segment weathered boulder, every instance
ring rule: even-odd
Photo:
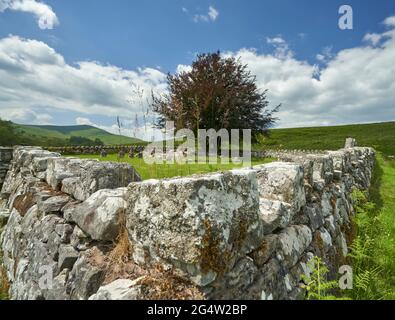
[[[73,234],[73,226],[69,225],[71,224],[63,223],[65,224],[58,224],[55,228],[55,232],[59,235],[61,243],[70,243],[71,239],[71,235]]]
[[[13,162],[16,167],[19,168],[25,167],[33,170],[34,172],[34,167],[33,162],[37,160],[34,159],[46,158],[44,159],[52,158],[56,158],[60,157],[60,154],[52,152],[50,152],[39,147],[15,147],[13,155]],[[38,171],[43,171],[42,169]]]
[[[353,138],[347,138],[345,144],[345,149],[353,148],[356,147],[356,140]]]
[[[301,166],[293,163],[276,162],[254,167],[253,169],[257,171],[257,177],[259,194],[261,198],[283,202],[290,204],[293,212],[297,212],[306,204],[305,192],[303,186],[304,172]]]
[[[81,204],[71,205],[64,209],[64,214],[66,219],[75,223],[87,234],[94,240],[112,241],[117,239],[122,224],[125,219],[125,211],[127,204],[124,199],[127,188],[120,188],[112,190],[107,189],[99,190],[82,203]]]
[[[321,257],[325,257],[327,252],[329,251],[332,246],[332,238],[330,234],[326,229],[322,227],[318,230],[315,231],[313,235],[313,239],[311,244],[312,250],[315,254],[316,255]]]
[[[276,253],[279,249],[279,239],[278,235],[274,234],[269,235],[265,236],[260,246],[251,253],[249,255],[253,260],[255,265],[259,266],[257,267],[262,267],[269,259],[274,257]]]
[[[218,274],[222,274],[233,267],[236,259],[255,248],[261,242],[262,236],[261,224],[258,213],[259,203],[255,170],[236,170],[231,172],[164,180],[151,180],[129,185],[127,216],[127,227],[135,249],[134,258],[138,263],[145,263],[147,257],[152,260],[164,260],[170,262],[184,271],[196,283],[200,285],[206,285],[214,281]]]
[[[286,275],[286,272],[281,262],[276,258],[271,258],[259,271],[259,275],[254,283],[248,291],[252,294],[255,293],[254,299],[269,300],[282,300],[287,299],[287,292],[284,280]]]
[[[59,190],[70,195],[76,199],[81,201],[85,200],[95,192],[102,189],[113,189],[121,187],[126,187],[130,182],[142,180],[131,165],[126,163],[100,162],[96,160],[86,160],[71,158],[60,158],[58,159],[49,159],[46,174],[46,178],[49,185],[55,190]]]
[[[316,204],[311,204],[313,205],[307,206],[304,209],[304,215],[308,217],[309,221],[309,225],[312,230],[315,230],[319,228],[324,225],[324,216],[320,207]]]
[[[284,262],[285,265],[291,267],[295,265],[300,258],[303,253],[309,246],[312,241],[312,232],[307,226],[303,225],[289,227],[280,232],[279,237],[280,250],[279,254]]]
[[[210,292],[205,296],[209,299],[230,300],[236,297],[242,296],[246,299],[254,299],[254,292],[250,291],[250,288],[253,284],[255,279],[258,272],[258,269],[254,262],[251,258],[247,256],[240,259],[236,262],[233,268],[226,273],[221,281],[217,281],[213,284]]]
[[[92,240],[86,233],[77,226],[75,226],[72,233],[70,237],[70,243],[75,249],[79,251],[83,251],[88,249]]]
[[[293,215],[293,211],[291,205],[287,203],[274,200],[268,200],[260,197],[260,203],[259,207],[260,217],[262,223],[263,229],[264,234],[271,234],[274,230],[287,227]]]
[[[318,184],[323,183],[324,185],[329,183],[332,182],[334,174],[333,159],[331,156],[327,155],[318,155],[310,154],[305,157],[313,161],[313,184]]]
[[[61,209],[68,203],[72,200],[68,195],[64,194],[62,195],[57,195],[50,197],[46,199],[41,198],[37,201],[38,209],[43,215],[60,213]]]
[[[289,163],[276,162],[268,164],[257,166],[253,168],[257,173],[258,190],[260,199],[260,204],[259,208],[261,221],[264,234],[271,234],[274,230],[287,227],[295,214],[306,204],[306,197],[304,187],[304,176],[303,167],[297,164]]]
[[[145,277],[141,277],[134,280],[124,279],[119,279],[107,285],[100,287],[98,291],[88,299],[91,300],[137,300],[141,298],[142,294],[142,286],[138,283]]]
[[[82,300],[86,300],[92,295],[97,292],[104,280],[105,273],[105,269],[101,266],[95,261],[98,260],[103,259],[103,254],[98,248],[94,247],[86,251],[82,252],[77,260],[74,264],[72,269],[69,275],[68,280],[67,286],[70,293],[71,299]]]
[[[58,267],[60,272],[64,269],[68,269],[71,270],[74,264],[77,260],[79,255],[78,251],[76,251],[72,245],[61,245],[59,248]]]

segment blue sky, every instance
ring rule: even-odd
[[[110,130],[116,115],[121,114],[130,128],[141,123],[139,111],[143,103],[131,93],[125,94],[125,78],[131,78],[138,86],[163,92],[165,88],[164,74],[191,63],[196,53],[219,50],[223,53],[242,57],[243,61],[251,65],[251,71],[257,74],[259,84],[273,92],[271,99],[273,103],[283,103],[283,120],[278,124],[283,127],[395,120],[395,114],[390,111],[386,100],[376,99],[373,92],[378,84],[367,84],[370,102],[352,101],[350,93],[357,93],[357,88],[348,94],[339,90],[345,87],[344,82],[337,89],[330,77],[337,71],[362,82],[376,73],[388,72],[388,61],[392,48],[392,34],[388,34],[395,26],[389,18],[395,16],[395,1],[388,0],[374,1],[361,0],[345,1],[278,0],[256,1],[226,0],[222,1],[164,0],[133,1],[129,0],[100,1],[94,0],[46,0],[42,2],[31,0],[0,0],[0,69],[11,81],[0,88],[0,117],[24,123],[45,123],[62,124],[91,123]],[[353,30],[338,29],[339,6],[349,4],[353,10]],[[28,90],[31,101],[25,97],[12,95],[19,87]],[[360,71],[373,56],[376,64],[369,69]],[[9,68],[10,58],[14,65],[20,64],[24,67],[18,71]],[[305,118],[296,117],[306,103]],[[129,100],[130,109],[120,101]],[[361,59],[360,48],[366,49],[362,55],[366,60]],[[354,50],[355,58],[349,55],[348,50]],[[349,115],[343,116],[344,110],[350,110]],[[334,96],[326,102],[329,93]],[[348,66],[357,64],[352,71]],[[124,113],[122,107],[129,109]],[[275,70],[279,71],[276,79]],[[119,95],[126,95],[120,100]]]

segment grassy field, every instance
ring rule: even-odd
[[[354,278],[353,285],[353,290],[344,294],[349,298],[357,300],[377,300],[382,299],[391,300],[395,299],[395,182],[395,161],[386,160],[379,154],[372,183],[368,197],[361,193],[357,193],[356,202],[356,213],[355,221],[357,228],[357,236],[351,247],[351,254]]]
[[[323,127],[300,128],[288,129],[273,129],[269,138],[264,138],[254,145],[254,149],[264,149],[268,148],[281,149],[302,149],[309,150],[313,149],[322,150],[333,150],[343,148],[346,137],[352,137],[357,139],[358,146],[370,146],[381,152],[386,156],[395,156],[395,122],[387,122],[386,123],[366,124],[341,126]]]
[[[374,218],[377,222],[380,231],[374,235],[375,239],[374,259],[380,268],[382,278],[382,282],[386,289],[382,291],[382,293],[386,299],[395,299],[395,161],[386,161],[380,158],[378,163],[381,165],[382,171],[381,181],[378,187],[378,192],[374,193],[372,191],[372,199],[376,204],[376,214]]]
[[[198,174],[222,171],[224,171],[242,167],[242,165],[233,163],[225,164],[217,163],[219,164],[157,164],[149,165],[144,162],[144,159],[134,158],[129,158],[126,156],[120,160],[116,154],[111,154],[104,158],[100,158],[96,155],[79,155],[78,158],[91,159],[98,159],[102,161],[111,161],[118,162],[118,161],[130,163],[137,171],[141,176],[143,180],[154,179],[169,178],[179,176],[186,176],[194,174]],[[252,165],[255,165],[272,162],[273,159],[268,158],[266,159],[252,159]]]

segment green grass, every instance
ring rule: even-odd
[[[341,126],[301,128],[285,129],[273,129],[269,138],[261,139],[258,144],[253,145],[255,150],[272,148],[278,149],[335,150],[344,147],[345,139],[348,137],[356,138],[358,145],[372,147],[381,152],[386,156],[395,155],[395,122],[385,122],[387,123],[364,124]]]
[[[351,247],[351,254],[354,277],[354,288],[350,292],[346,292],[346,295],[353,299],[364,299],[369,300],[386,299],[395,300],[395,161],[386,160],[379,154],[371,189],[370,187],[369,197],[361,193],[356,192],[356,213],[355,222],[357,226],[357,237]]]
[[[372,234],[375,240],[373,259],[380,268],[381,280],[383,287],[382,293],[384,294],[384,298],[391,299],[395,299],[395,161],[387,161],[380,157],[378,159],[381,170],[381,179],[375,184],[373,184],[373,190],[371,192],[372,201],[376,204],[376,214],[373,223],[376,222],[379,233]]]
[[[207,164],[209,163],[201,164],[197,163],[191,164],[154,164],[150,165],[145,163],[144,159],[136,158],[129,158],[126,156],[120,160],[116,154],[111,154],[104,158],[100,158],[96,155],[78,155],[79,158],[88,159],[98,159],[101,161],[109,161],[118,162],[118,161],[130,163],[137,171],[141,176],[143,180],[169,178],[179,176],[186,176],[194,174],[199,174],[222,171],[225,171],[242,167],[242,164],[235,164],[231,163],[227,164]],[[252,159],[251,164],[255,165],[272,162],[272,158],[268,158],[264,159]]]

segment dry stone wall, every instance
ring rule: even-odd
[[[79,155],[84,154],[89,155],[112,154],[119,153],[131,156],[138,156],[144,150],[144,146],[140,145],[135,145],[131,146],[125,145],[119,145],[113,146],[103,145],[101,146],[72,146],[56,147],[52,147],[48,148],[48,150],[59,153],[63,155]]]
[[[353,188],[368,190],[375,161],[374,149],[349,146],[345,149],[318,153],[282,152],[278,162],[220,173],[169,179],[140,181],[138,174],[130,165],[118,163],[102,163],[98,161],[63,158],[57,154],[37,148],[17,147],[1,193],[4,199],[1,209],[4,228],[1,237],[3,264],[10,281],[10,294],[13,299],[148,299],[171,298],[238,299],[300,299],[304,297],[301,276],[309,273],[308,261],[316,255],[324,258],[333,276],[344,262],[352,236],[352,220],[354,213],[351,195]]]

